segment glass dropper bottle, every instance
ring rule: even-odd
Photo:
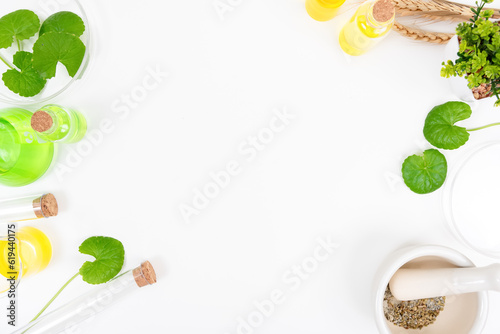
[[[58,202],[53,194],[48,193],[48,194],[37,195],[7,200],[0,200],[0,223],[20,222],[25,221],[53,217],[58,215]]]
[[[156,283],[156,274],[153,267],[148,260],[133,270],[128,271],[102,286],[96,286],[89,292],[60,307],[15,331],[11,334],[44,334],[75,333],[79,332],[78,327],[93,320],[97,313],[103,311],[121,298],[140,288]]]
[[[74,143],[80,141],[85,136],[87,129],[87,123],[85,117],[78,111],[68,108],[64,108],[58,105],[51,104],[43,107],[34,113],[31,118],[31,126],[37,133],[39,138],[47,142],[68,143]]]

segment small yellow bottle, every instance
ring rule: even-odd
[[[361,5],[350,20],[342,29],[339,36],[339,42],[342,49],[348,54],[354,56],[358,56],[363,54],[369,50],[382,40],[386,36],[393,26],[395,18],[395,9],[391,0],[378,0],[376,1],[369,1]]]
[[[0,294],[8,290],[10,285],[5,278],[15,278],[16,281],[38,273],[44,270],[48,265],[52,257],[52,248],[49,238],[41,231],[32,227],[23,227],[13,236],[0,236]]]
[[[332,19],[336,15],[339,8],[346,0],[306,0],[306,9],[309,15],[314,19],[318,21],[327,21]]]

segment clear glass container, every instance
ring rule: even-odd
[[[461,160],[454,164],[447,178],[442,195],[443,211],[449,228],[458,239],[473,249],[489,257],[500,258],[500,227],[497,207],[500,202],[500,173],[500,142],[489,142],[469,149],[463,156]]]
[[[44,270],[48,265],[52,257],[52,248],[50,240],[41,230],[31,227],[23,227],[11,234],[12,229],[9,226],[7,235],[0,236],[0,297],[9,289],[7,278],[15,277],[16,287],[20,280],[38,273]]]
[[[342,29],[339,36],[339,43],[344,52],[353,56],[359,56],[371,49],[384,38],[385,38],[393,26],[395,18],[395,12],[394,7],[390,1],[386,0],[379,0],[377,1],[368,1],[360,6],[350,20]]]
[[[20,222],[52,217],[58,215],[58,206],[56,198],[51,194],[44,194],[42,195],[37,195],[5,200],[0,200],[0,223]]]
[[[54,144],[47,142],[39,142],[36,133],[31,127],[31,119],[32,113],[26,110],[18,108],[8,108],[0,110],[0,184],[17,187],[27,185],[39,179],[47,170],[51,164],[54,154]]]
[[[33,97],[23,97],[10,91],[0,79],[0,102],[18,106],[37,104],[46,102],[56,97],[65,92],[78,80],[82,78],[88,66],[91,52],[91,29],[85,12],[82,6],[78,0],[17,0],[15,1],[3,1],[0,10],[0,17],[20,9],[27,9],[36,13],[42,22],[48,17],[53,14],[60,11],[70,11],[80,16],[84,22],[86,29],[84,33],[80,38],[86,47],[86,51],[81,65],[78,71],[74,77],[70,77],[65,70],[64,66],[58,63],[57,74],[54,78],[48,80],[46,85],[40,94]],[[7,49],[0,49],[0,54],[11,63],[13,55],[18,49],[15,45]],[[38,34],[28,40],[23,40],[23,50],[31,52],[32,47],[38,36]],[[10,68],[2,62],[0,62],[0,75]]]
[[[17,252],[19,248],[19,242],[16,238],[12,236],[10,237],[6,234],[1,234],[0,237],[0,299],[1,299],[7,296],[9,290],[16,289],[19,283],[22,276],[22,264]],[[9,254],[9,247],[14,248],[14,254]],[[13,267],[10,267],[10,263],[12,263]],[[11,262],[13,258],[15,262]]]
[[[58,105],[50,104],[41,108],[34,113],[31,119],[31,127],[38,133],[38,137],[44,141],[62,143],[74,143],[80,141],[85,136],[87,129],[87,123],[85,117],[78,111],[68,108],[64,108]]]
[[[60,307],[15,331],[11,334],[41,334],[74,333],[83,331],[79,327],[84,324],[93,320],[96,314],[103,311],[121,299],[142,287],[154,284],[156,283],[156,275],[152,266],[149,262],[144,262],[140,266],[121,275],[106,284],[96,286],[89,292]]]
[[[314,19],[318,21],[327,21],[332,19],[336,16],[339,9],[344,3],[347,0],[306,0],[306,9],[309,15]]]

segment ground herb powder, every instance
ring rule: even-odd
[[[383,304],[384,308],[384,314],[387,320],[398,326],[408,329],[420,329],[435,322],[436,318],[443,309],[445,304],[445,297],[439,297],[406,301],[400,301],[395,298],[388,287],[385,292]]]

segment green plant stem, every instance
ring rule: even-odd
[[[19,40],[16,38],[16,42],[18,47],[18,51],[22,51],[22,46]]]
[[[0,60],[11,69],[14,69],[14,67],[7,62],[0,53]]]
[[[51,304],[60,294],[74,279],[80,275],[79,272],[76,274],[67,281],[52,298],[42,309],[30,322],[30,323],[34,321],[39,318],[42,314]]]
[[[469,129],[466,129],[468,132],[475,131],[483,129],[494,126],[500,125],[500,122],[496,122],[498,123],[494,123],[486,125],[481,127]]]

